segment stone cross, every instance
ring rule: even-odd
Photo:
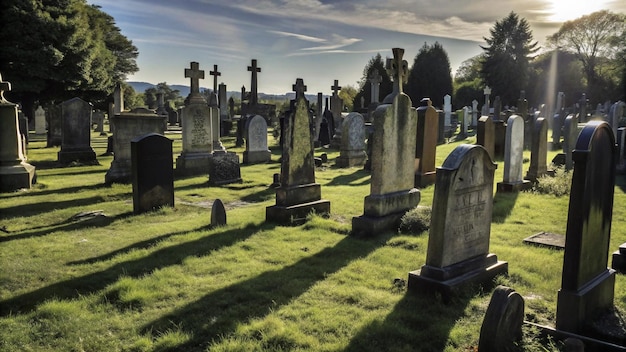
[[[184,70],[185,78],[190,78],[190,87],[191,91],[190,95],[199,94],[199,79],[204,79],[204,71],[199,69],[199,62],[190,62],[190,68]]]
[[[248,66],[247,69],[248,71],[252,72],[251,81],[251,88],[250,105],[256,105],[258,101],[257,98],[257,73],[261,73],[261,68],[257,66],[257,61],[256,59],[252,59],[251,66]]]
[[[215,77],[214,78],[213,91],[217,93],[217,89],[218,85],[217,84],[218,76],[221,76],[221,72],[218,71],[218,65],[214,65],[214,67],[213,71],[210,71],[210,75]]]
[[[374,69],[371,74],[370,78],[369,79],[371,86],[371,103],[378,103],[380,98],[379,96],[380,94],[380,84],[382,81],[382,77],[379,73],[377,69]]]
[[[292,86],[292,90],[297,93],[295,98],[297,101],[300,97],[304,98],[304,94],[307,90],[307,86],[303,84],[303,79],[299,78],[297,78],[296,83]]]
[[[490,105],[490,100],[491,88],[488,86],[486,86],[483,91],[485,96],[485,103],[483,107],[482,115],[487,116],[489,115]]]
[[[11,91],[11,86],[10,82],[4,81],[3,82],[2,78],[0,74],[0,101],[3,102],[7,102],[4,96],[4,92],[7,91]]]
[[[338,80],[334,80],[334,85],[330,87],[333,91],[333,96],[337,96],[338,94],[338,93],[342,87],[338,85]]]
[[[393,59],[387,59],[386,68],[390,75],[393,79],[394,83],[394,93],[403,93],[403,84],[407,83],[408,75],[408,65],[407,61],[402,59],[404,53],[404,49],[400,48],[392,48],[393,55]]]

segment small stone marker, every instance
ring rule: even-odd
[[[556,329],[579,334],[584,328],[585,324],[603,311],[613,307],[615,279],[615,270],[607,268],[613,207],[615,180],[616,146],[611,126],[603,121],[589,121],[578,137],[573,153],[574,167],[568,214],[565,249],[562,276],[562,286],[558,293],[556,321]]]
[[[77,97],[62,103],[62,138],[61,149],[58,153],[58,161],[63,164],[68,164],[74,161],[90,164],[97,164],[96,154],[90,144],[92,105]]]
[[[340,167],[345,167],[362,166],[368,158],[365,149],[365,122],[363,116],[357,112],[353,112],[347,115],[342,124],[343,131],[339,157],[336,160],[336,164]]]
[[[508,273],[508,262],[498,261],[496,254],[489,253],[490,234],[493,203],[493,177],[497,165],[493,163],[485,149],[477,145],[462,144],[454,149],[437,171],[437,178],[435,186],[426,262],[421,269],[409,273],[408,288],[416,292],[429,293],[435,291],[439,292],[445,297],[449,297],[460,287],[476,284],[489,284],[495,276]]]
[[[249,164],[264,163],[271,160],[271,152],[268,148],[267,135],[267,124],[266,119],[259,115],[256,115],[248,119],[247,124],[248,125],[245,131],[246,149],[243,153],[243,164]]]
[[[525,178],[526,179],[532,182],[536,182],[538,178],[548,173],[547,166],[547,133],[548,129],[547,122],[544,118],[540,117],[534,122],[532,130],[532,140],[531,149],[530,166]]]
[[[222,226],[227,224],[227,216],[225,208],[223,203],[220,199],[216,199],[213,203],[211,210],[211,226],[215,227]]]
[[[503,192],[515,192],[530,188],[532,183],[522,178],[523,165],[524,127],[524,121],[522,117],[517,115],[512,115],[507,121],[507,128],[505,144],[504,174],[503,181],[497,184],[497,190]]]
[[[493,123],[493,118],[490,116],[481,116],[478,122],[477,131],[477,145],[483,146],[488,153],[491,159],[494,160],[495,156],[494,148],[495,146],[495,127]]]
[[[160,134],[153,133],[136,138],[131,141],[132,174],[133,204],[134,213],[136,214],[145,212],[165,206],[174,206],[174,182],[173,171],[172,140]]]
[[[534,245],[541,246],[553,249],[562,250],[565,248],[565,236],[561,234],[550,233],[546,232],[541,232],[534,235],[528,237],[523,240],[524,243]]]
[[[39,135],[41,134],[45,134],[46,132],[46,127],[45,110],[40,106],[39,105],[35,112],[35,133]]]
[[[421,106],[417,108],[417,129],[415,159],[415,165],[414,186],[417,188],[422,188],[434,183],[436,174],[435,164],[439,117],[429,98],[424,98],[421,102]]]
[[[478,350],[481,352],[508,352],[519,351],[518,343],[522,340],[522,328],[524,316],[524,301],[521,295],[510,288],[503,286],[498,286],[495,290],[492,296],[481,327]]]

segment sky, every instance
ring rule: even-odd
[[[367,62],[379,52],[383,58],[392,56],[391,48],[405,48],[404,58],[410,67],[420,48],[426,43],[439,42],[448,53],[453,75],[463,61],[481,53],[484,42],[495,22],[504,18],[512,11],[528,21],[535,40],[544,45],[546,37],[558,31],[562,23],[602,9],[626,14],[626,0],[472,0],[208,0],[86,0],[112,16],[123,34],[138,48],[138,72],[128,77],[128,81],[190,85],[190,80],[184,77],[184,70],[195,60],[205,72],[205,79],[200,81],[200,87],[213,88],[213,77],[208,74],[218,64],[218,83],[226,83],[228,91],[240,91],[243,85],[250,91],[251,74],[247,69],[255,58],[261,71],[258,75],[258,91],[270,94],[284,94],[291,91],[297,78],[302,78],[309,94],[321,92],[329,96],[334,81],[357,88]]]

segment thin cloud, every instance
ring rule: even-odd
[[[336,34],[332,34],[332,39],[328,45],[319,46],[300,49],[306,51],[328,51],[348,46],[358,42],[362,42],[362,39],[356,38],[346,38]]]
[[[280,31],[272,30],[270,30],[267,32],[277,34],[281,36],[288,37],[293,37],[304,41],[315,42],[326,42],[326,39],[315,37],[299,34]]]

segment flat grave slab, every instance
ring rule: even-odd
[[[546,232],[540,232],[524,239],[523,242],[530,245],[535,245],[560,250],[564,250],[565,246],[565,235]]]

